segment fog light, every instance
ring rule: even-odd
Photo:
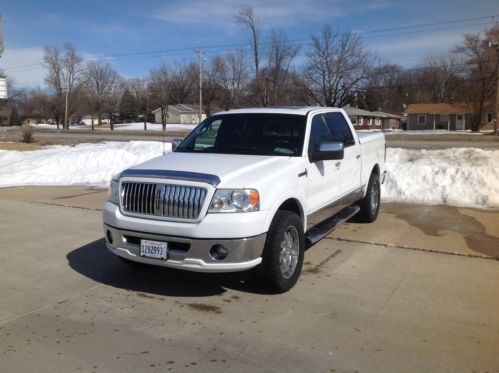
[[[107,239],[110,244],[113,244],[113,237],[110,230],[107,230],[106,235]]]
[[[210,254],[213,259],[218,260],[223,260],[228,254],[228,249],[222,245],[214,245],[210,250]]]

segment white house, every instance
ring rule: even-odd
[[[166,123],[173,124],[195,124],[199,123],[199,106],[194,105],[180,104],[175,105],[169,105],[167,109],[166,118]],[[162,123],[161,116],[161,107],[152,111],[154,115],[155,119],[155,123]],[[201,121],[205,119],[206,115],[202,113]]]

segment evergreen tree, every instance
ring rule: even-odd
[[[21,119],[16,108],[17,107],[13,107],[10,118],[9,126],[20,126],[21,124]]]
[[[131,93],[128,88],[125,88],[120,101],[120,120],[127,123],[133,122],[137,121],[137,113],[136,108],[137,106],[135,102],[135,97]]]

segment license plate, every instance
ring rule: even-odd
[[[147,240],[141,240],[140,255],[145,257],[161,259],[167,259],[167,242],[163,242]]]

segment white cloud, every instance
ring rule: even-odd
[[[299,0],[291,0],[284,2],[277,0],[257,0],[250,2],[256,17],[263,25],[267,25],[271,27],[276,27],[289,25],[305,21],[316,20],[321,22],[327,19],[331,20],[337,17],[345,14],[345,8],[340,4],[341,0],[330,1],[318,0],[311,0],[307,1]],[[192,1],[180,3],[171,2],[157,11],[154,18],[173,23],[192,24],[200,23],[205,24],[212,24],[214,28],[231,28],[235,27],[234,16],[242,9],[248,6],[248,1],[244,0],[220,0],[216,2],[209,2],[202,0],[196,0]],[[317,9],[323,9],[323,12],[317,12]]]
[[[425,51],[425,50],[429,51],[438,48],[444,51],[448,51],[462,39],[462,35],[458,33],[448,33],[444,34],[434,34],[398,40],[394,40],[393,38],[387,39],[386,42],[382,42],[376,43],[376,49],[380,52],[413,52],[416,50]]]
[[[0,59],[0,69],[4,70],[6,75],[14,80],[14,84],[18,87],[35,87],[44,85],[45,72],[43,67],[41,64],[43,60],[43,48],[6,48]]]

